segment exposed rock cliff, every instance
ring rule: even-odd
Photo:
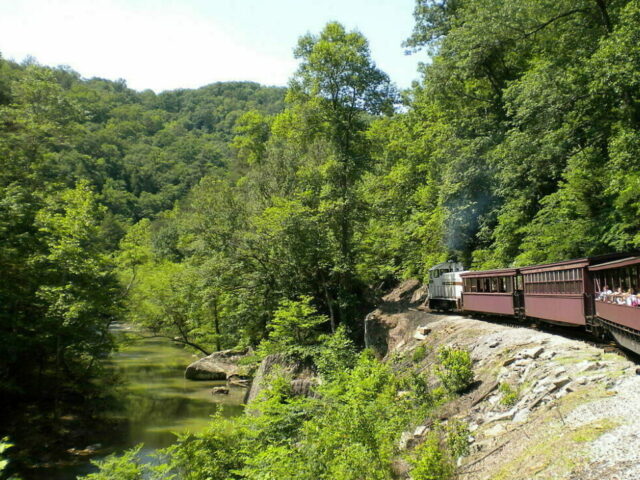
[[[467,422],[471,431],[471,454],[462,460],[457,478],[515,480],[544,478],[565,479],[639,479],[640,474],[640,378],[636,374],[636,364],[612,350],[608,352],[589,343],[553,333],[524,327],[516,328],[495,322],[481,321],[457,315],[435,315],[419,309],[422,300],[414,295],[419,289],[418,284],[406,282],[385,298],[385,303],[368,317],[368,341],[396,368],[426,371],[434,364],[436,350],[443,345],[453,345],[471,352],[476,378],[475,387],[437,413],[442,422],[456,417]],[[407,446],[418,444],[431,426],[427,423],[404,436]],[[419,348],[426,352],[417,363],[414,352]]]

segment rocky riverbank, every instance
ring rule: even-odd
[[[456,315],[435,315],[421,310],[422,299],[416,282],[404,284],[385,298],[385,302],[368,317],[368,340],[398,370],[426,371],[432,367],[438,347],[447,345],[468,350],[474,362],[475,383],[469,391],[439,411],[437,417],[443,423],[455,418],[467,422],[471,435],[471,454],[460,460],[459,479],[487,479],[513,480],[553,478],[558,479],[640,479],[640,397],[640,378],[636,373],[637,365],[624,356],[576,339],[530,328],[518,328]],[[403,436],[403,447],[408,448],[420,443],[431,426],[431,419]]]

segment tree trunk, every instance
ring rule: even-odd
[[[217,299],[214,299],[213,304],[213,312],[214,326],[216,337],[216,350],[219,351],[221,350],[220,334],[221,336],[220,329],[218,311]]]
[[[606,0],[594,0],[600,12],[602,18],[602,22],[608,34],[612,33],[613,30],[609,14],[607,9]]]
[[[325,296],[330,315],[330,324],[332,333],[335,333],[336,326],[335,321],[335,316],[333,308],[333,302],[330,296],[329,292],[327,288],[326,281],[325,283],[323,279],[322,283]]]

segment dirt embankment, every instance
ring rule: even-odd
[[[568,337],[524,327],[518,328],[456,315],[437,315],[421,310],[423,295],[416,282],[407,282],[386,297],[384,303],[367,317],[368,342],[389,360],[415,364],[414,368],[427,371],[433,363],[437,349],[446,344],[469,350],[473,359],[476,383],[472,389],[438,413],[441,420],[460,418],[468,423],[471,433],[471,454],[460,461],[458,478],[466,480],[477,479],[510,480],[539,479],[629,480],[640,479],[640,377],[636,373],[637,365],[623,356]],[[416,364],[414,351],[425,346],[426,356]],[[418,427],[412,442],[418,442],[427,429]]]

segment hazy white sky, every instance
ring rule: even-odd
[[[410,35],[413,24],[413,0],[0,0],[0,52],[3,57],[20,61],[29,54],[45,65],[68,65],[85,77],[97,76],[111,79],[124,78],[130,87],[139,90],[150,88],[157,92],[168,89],[197,87],[217,81],[250,80],[269,85],[284,85],[297,67],[292,52],[299,36],[307,32],[318,33],[327,21],[338,20],[349,29],[358,29],[369,39],[374,60],[402,88],[409,86],[412,80],[417,78],[417,63],[426,59],[424,54],[405,56],[400,43]]]

